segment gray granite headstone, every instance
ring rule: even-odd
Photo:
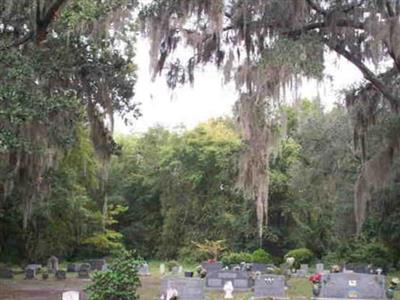
[[[301,264],[300,269],[298,271],[298,275],[301,277],[306,277],[309,273],[309,266],[306,264]]]
[[[371,274],[377,274],[377,269],[380,269],[372,266],[373,265],[363,264],[346,264],[343,269],[344,269],[345,272],[347,272],[351,271],[356,273]]]
[[[174,277],[169,278],[167,277],[162,279],[161,286],[161,296],[164,296],[164,299],[166,299],[166,294],[168,289],[170,288],[177,289],[178,293],[179,300],[205,300],[204,289],[204,280],[197,278],[172,278]]]
[[[71,272],[75,273],[79,271],[79,269],[80,265],[76,263],[71,263],[67,265],[67,272]]]
[[[104,271],[105,271],[107,267],[106,260],[104,259],[92,259],[87,262],[90,264],[91,268],[91,270]]]
[[[89,273],[91,269],[91,268],[90,264],[86,263],[82,264],[81,263],[78,273],[78,277],[82,279],[86,279],[90,278]]]
[[[285,287],[285,277],[280,275],[262,275],[255,279],[254,294],[255,298],[265,298],[282,299],[287,298]]]
[[[141,276],[148,276],[150,275],[149,266],[147,263],[142,264],[144,265],[139,266],[138,271],[138,275]]]
[[[324,271],[324,264],[320,263],[319,263],[317,264],[316,265],[316,273],[323,273]]]
[[[202,268],[206,270],[207,272],[208,273],[222,270],[223,268],[223,267],[222,263],[216,262],[214,263],[205,262],[201,263]]]
[[[13,279],[14,275],[14,274],[11,268],[1,267],[0,270],[0,279]]]
[[[260,272],[262,273],[266,272],[269,266],[268,264],[260,263],[252,263],[251,266],[251,271],[254,272]]]
[[[253,287],[254,283],[253,279],[249,276],[248,272],[242,271],[221,270],[207,274],[206,281],[206,288],[213,290],[222,290],[226,282],[231,281],[233,285],[235,291],[246,291]]]
[[[385,299],[385,277],[381,275],[376,275],[356,273],[333,273],[322,275],[321,282],[321,289],[318,298],[355,299]]]
[[[25,270],[29,269],[33,269],[35,272],[35,274],[39,273],[41,271],[42,267],[42,265],[38,264],[28,264],[25,268]]]
[[[59,267],[59,261],[57,257],[53,256],[52,256],[48,259],[47,263],[47,267],[49,272],[52,273],[56,273],[58,271]]]

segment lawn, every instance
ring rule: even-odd
[[[68,273],[68,279],[64,281],[58,281],[51,277],[47,282],[40,279],[30,280],[24,280],[22,274],[17,275],[13,280],[0,280],[0,300],[59,300],[62,291],[73,289],[82,290],[91,281],[87,280],[76,279],[77,275],[73,273]],[[161,277],[159,271],[159,266],[160,262],[151,262],[150,265],[151,276],[141,277],[142,286],[139,291],[140,299],[145,300],[154,300],[159,299]],[[288,281],[289,288],[288,292],[290,299],[297,300],[311,299],[311,283],[305,278],[293,278]],[[223,292],[208,292],[207,295],[211,300],[223,300]],[[251,293],[234,293],[235,300],[247,300],[251,297]],[[194,270],[195,265],[184,265],[184,270]],[[400,300],[400,293],[397,293],[395,300]]]

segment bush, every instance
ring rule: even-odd
[[[173,271],[171,270],[175,267],[179,267],[179,263],[177,261],[173,260],[169,261],[166,264],[167,269],[170,271]]]
[[[263,263],[268,264],[273,262],[273,260],[270,254],[268,254],[265,250],[261,249],[256,249],[252,254],[252,258],[251,262],[256,263]]]
[[[348,262],[351,263],[364,263],[371,264],[377,267],[387,268],[391,266],[394,259],[394,255],[392,251],[384,245],[380,243],[374,242],[376,243],[361,244],[349,255]]]
[[[208,259],[208,258],[207,254],[198,250],[198,248],[193,245],[193,246],[186,247],[182,247],[179,251],[179,261],[180,261],[186,264],[193,264],[202,262]]]
[[[250,253],[242,252],[232,252],[228,254],[227,254],[222,257],[221,262],[226,266],[232,265],[239,264],[243,262],[247,262],[248,263],[252,262],[252,256]]]
[[[298,248],[300,249],[295,249],[290,251],[286,254],[284,258],[293,257],[295,260],[295,266],[299,268],[300,264],[305,264],[312,263],[310,262],[314,259],[314,255],[309,249],[305,248]]]
[[[100,272],[98,271],[93,273],[92,279],[93,283],[89,285],[86,290],[89,295],[89,300],[136,300],[140,298],[137,292],[138,287],[140,287],[140,281],[137,272],[138,268],[143,262],[142,260],[137,258],[134,252],[130,252],[123,250],[117,254],[117,255],[110,265],[107,271]]]

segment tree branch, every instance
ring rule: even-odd
[[[32,40],[34,36],[34,32],[32,31],[31,31],[24,36],[18,40],[14,42],[13,43],[2,47],[0,50],[1,51],[7,50],[12,48],[17,47],[28,42]]]
[[[362,73],[365,79],[369,81],[375,88],[381,92],[386,99],[390,102],[393,107],[397,107],[400,103],[399,99],[395,95],[391,93],[390,89],[384,84],[382,80],[371,71],[362,61],[347,50],[346,50],[344,46],[339,43],[333,43],[327,39],[323,39],[324,42],[328,47],[344,57],[358,68]]]
[[[386,6],[389,17],[395,17],[395,15],[396,15],[394,10],[389,0],[384,1],[386,2]]]

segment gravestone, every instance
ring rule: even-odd
[[[39,273],[41,271],[42,267],[42,265],[38,264],[30,264],[26,266],[25,269],[25,270],[28,269],[33,269],[35,272],[35,274]]]
[[[90,278],[89,273],[91,269],[91,268],[90,264],[86,263],[82,264],[81,263],[78,273],[78,277],[82,279],[86,279]]]
[[[65,280],[66,278],[66,271],[64,270],[59,270],[57,271],[56,271],[55,275],[56,279],[61,280]]]
[[[205,300],[204,289],[204,281],[199,278],[177,278],[171,277],[169,278],[163,278],[161,284],[161,299],[166,299],[167,291],[169,289],[175,289],[178,293],[178,300]]]
[[[1,267],[0,270],[0,279],[12,279],[14,278],[14,274],[11,268]]]
[[[330,274],[323,274],[321,280],[321,287],[318,298],[331,299],[385,299],[385,277],[381,275],[376,275],[356,273],[332,273]]]
[[[252,263],[251,267],[251,271],[254,272],[258,272],[265,273],[267,270],[269,266],[268,264],[260,263]]]
[[[178,266],[174,266],[173,268],[172,266],[171,273],[177,275],[179,272],[179,267]]]
[[[343,268],[344,272],[350,272],[366,274],[378,274],[378,270],[379,268],[371,266],[373,265],[363,264],[345,264]]]
[[[79,269],[80,265],[76,263],[71,263],[67,265],[67,272],[75,273],[79,271]]]
[[[49,272],[52,273],[56,273],[58,271],[59,267],[59,261],[57,257],[53,256],[52,256],[48,259],[47,263],[47,267]]]
[[[161,264],[160,265],[160,274],[163,275],[165,274],[165,264],[163,263]]]
[[[222,290],[226,282],[231,281],[236,292],[237,291],[246,291],[252,288],[254,284],[253,279],[249,276],[248,272],[243,271],[239,271],[221,270],[207,274],[206,281],[206,288],[213,290]]]
[[[308,264],[301,264],[300,269],[298,271],[298,275],[301,277],[306,277],[309,273],[309,268]]]
[[[320,263],[316,264],[316,273],[324,273],[324,265],[323,263]]]
[[[91,270],[104,271],[107,269],[107,265],[105,259],[92,259],[87,262],[90,264],[91,268]]]
[[[138,271],[138,275],[141,276],[148,276],[150,275],[149,266],[147,263],[145,263],[140,266],[139,265]]]
[[[201,265],[203,269],[204,269],[209,273],[222,270],[223,268],[223,267],[222,263],[217,262],[213,263],[206,262],[202,262]]]
[[[42,278],[43,280],[47,280],[49,278],[49,274],[47,272],[43,272],[45,273],[42,273]]]
[[[286,291],[285,286],[285,277],[281,275],[262,275],[257,277],[255,281],[254,290],[254,299],[262,298],[261,299],[267,298],[280,299],[287,299]]]
[[[62,300],[80,300],[80,293],[77,291],[67,291],[62,294]]]
[[[33,269],[26,269],[25,272],[25,279],[26,279],[30,280],[35,278],[35,270]]]

